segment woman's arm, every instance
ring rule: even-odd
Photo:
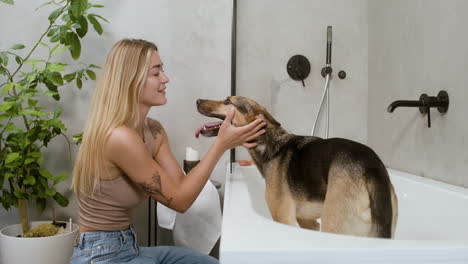
[[[168,137],[162,125],[156,120],[147,117],[148,126],[153,136],[156,152],[154,159],[169,176],[179,185],[184,175],[183,171],[179,165],[170,148]]]
[[[235,127],[230,124],[233,116],[232,110],[225,120],[214,143],[199,164],[186,175],[179,183],[170,176],[157,161],[153,160],[147,150],[143,141],[135,131],[126,127],[121,127],[117,128],[112,132],[106,145],[106,155],[108,159],[120,168],[138,185],[147,192],[155,199],[169,207],[179,212],[185,212],[192,204],[208,180],[212,171],[222,154],[228,149],[242,145],[251,147],[256,144],[245,143],[254,139],[265,132],[261,129],[264,125],[261,119],[256,120],[248,125],[241,127]]]

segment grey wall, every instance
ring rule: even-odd
[[[363,143],[367,143],[367,99],[368,23],[367,0],[353,0],[311,1],[305,0],[283,1],[274,1],[264,0],[246,1],[238,0],[237,85],[238,94],[253,99],[268,109],[284,128],[295,134],[310,135],[326,80],[319,74],[326,61],[326,30],[328,25],[333,26],[333,43],[332,64],[335,74],[330,84],[331,103],[330,120],[330,137],[346,137]],[[305,88],[301,82],[292,80],[287,74],[286,67],[288,60],[295,54],[301,54],[307,57],[311,64],[311,73],[305,81]],[[340,70],[345,70],[349,76],[344,80],[337,79],[336,73]],[[317,135],[324,137],[324,118],[319,123]],[[248,158],[247,152],[239,148],[239,158]]]
[[[144,38],[157,44],[168,75],[171,80],[167,87],[168,104],[164,106],[154,108],[149,112],[150,117],[160,120],[168,133],[171,148],[180,164],[185,156],[185,146],[196,148],[202,156],[207,151],[214,139],[195,139],[194,133],[198,126],[209,120],[196,112],[195,102],[197,98],[222,98],[230,93],[230,66],[232,2],[228,0],[160,1],[149,1],[114,0],[101,2],[107,7],[97,11],[109,20],[111,24],[103,24],[105,33],[99,37],[95,32],[91,32],[83,43],[81,61],[102,65],[106,54],[114,43],[123,38]],[[40,32],[46,28],[48,14],[54,9],[46,8],[34,11],[42,2],[32,5],[28,0],[17,0],[14,7],[0,3],[0,28],[1,32],[0,47],[5,49],[18,42],[29,45],[39,38]],[[95,82],[89,81],[84,83],[82,90],[78,91],[75,87],[65,87],[62,94],[63,118],[69,129],[67,135],[70,136],[83,130]],[[65,140],[57,138],[47,150],[45,166],[55,173],[72,173],[72,162],[68,157],[68,149],[65,144]],[[146,243],[146,228],[147,224],[146,203],[136,211],[135,221],[141,243]],[[71,199],[71,205],[66,208],[58,208],[58,217],[67,219],[70,215],[76,222],[78,209],[71,192],[67,192]],[[17,209],[6,212],[0,208],[0,226],[18,222]],[[225,167],[230,153],[226,152],[212,175],[212,179],[224,181]],[[43,216],[33,215],[32,219],[46,219],[51,217],[48,210]],[[59,186],[61,190],[67,190],[71,180]],[[74,147],[72,151],[73,161],[78,148]],[[20,17],[21,23],[16,23]]]
[[[468,187],[468,125],[467,121],[468,106],[466,102],[468,77],[466,70],[468,66],[468,38],[466,33],[468,2],[461,0],[412,0],[374,1],[369,1],[369,113],[368,126],[369,143],[381,156],[386,166],[434,179],[458,185]],[[417,100],[422,93],[436,95],[439,90],[446,90],[451,98],[448,113],[442,115],[436,110],[431,110],[432,128],[427,128],[427,116],[422,116],[416,108],[397,108],[393,114],[387,113],[386,108],[392,101],[400,99]]]

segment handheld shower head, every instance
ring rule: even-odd
[[[331,61],[332,43],[332,26],[328,26],[327,29],[327,48],[326,62],[327,66],[329,66],[331,65]]]

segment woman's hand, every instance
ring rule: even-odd
[[[240,127],[236,127],[231,124],[236,109],[232,108],[229,112],[219,130],[217,139],[222,146],[225,150],[233,148],[242,145],[248,149],[254,147],[258,145],[258,143],[248,143],[264,133],[265,133],[265,129],[260,129],[266,125],[265,121],[259,118],[247,125]]]

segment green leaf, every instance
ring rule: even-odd
[[[57,27],[52,28],[48,31],[47,36],[50,37],[54,35],[59,29],[58,25]]]
[[[62,12],[62,7],[58,8],[51,13],[48,18],[50,22],[54,21],[60,14],[61,10]]]
[[[88,0],[71,0],[71,4],[70,9],[72,13],[72,15],[76,18],[81,17],[85,12],[87,8],[88,4]]]
[[[29,153],[29,156],[36,158],[38,158],[42,156],[42,153],[37,151],[38,152],[33,152]]]
[[[21,44],[16,44],[9,49],[17,50],[20,50],[25,48],[25,45]]]
[[[62,16],[62,20],[67,23],[69,20],[70,22],[70,18],[69,14],[65,14]]]
[[[6,126],[5,131],[6,132],[10,132],[19,130],[15,125],[14,123],[10,123]]]
[[[44,169],[39,169],[39,172],[41,176],[50,180],[54,180],[54,177],[53,176],[48,170]]]
[[[23,194],[20,192],[16,190],[13,192],[15,197],[21,199],[23,198]]]
[[[47,189],[45,193],[47,196],[53,196],[57,193],[55,189],[56,188],[49,188],[51,189]]]
[[[20,157],[20,153],[16,152],[8,154],[6,159],[5,164],[9,164],[15,161]]]
[[[53,199],[54,197],[54,199],[60,206],[65,207],[67,206],[69,202],[67,198],[58,192],[54,195]]]
[[[61,74],[58,72],[51,72],[47,74],[46,75],[47,79],[54,83],[54,84],[63,85],[63,80]],[[49,86],[48,88],[50,88]]]
[[[53,3],[54,2],[51,1],[47,2],[39,6],[35,9],[36,11],[41,8],[47,5],[49,5]]]
[[[77,78],[76,81],[77,86],[80,90],[82,87],[82,80],[79,78]]]
[[[15,59],[18,64],[22,64],[23,61],[21,57],[17,56],[15,56]]]
[[[70,49],[69,48],[68,46],[64,46],[62,47],[61,47],[52,51],[51,54],[52,57],[60,54]]]
[[[70,46],[70,51],[72,58],[76,60],[80,57],[81,51],[81,45],[80,41],[78,37],[75,33],[71,32],[69,32],[67,38],[67,44],[71,45]]]
[[[58,118],[61,114],[62,113],[62,109],[60,106],[58,107],[57,108],[54,112],[54,118]]]
[[[47,114],[42,112],[29,109],[24,109],[18,112],[20,113],[17,114],[22,115],[39,116],[46,116]]]
[[[90,64],[89,67],[92,68],[100,69],[101,67],[98,66],[93,64]]]
[[[11,173],[6,173],[5,176],[5,180],[8,180],[10,178],[14,178],[15,175]]]
[[[4,112],[8,110],[16,104],[16,102],[14,101],[9,101],[11,102],[6,102],[2,104],[0,104],[0,112]]]
[[[60,63],[48,63],[47,65],[47,69],[52,72],[60,72],[65,70],[65,66],[68,64]]]
[[[56,127],[54,128],[58,128],[62,130],[66,130],[66,128],[62,121],[60,119],[56,118],[49,120],[51,126]]]
[[[4,53],[0,53],[0,61],[3,65],[7,66],[9,60],[7,55]]]
[[[34,158],[27,158],[24,163],[26,165],[31,163],[37,160]]]
[[[31,98],[36,95],[35,94],[34,92],[28,92],[26,93],[22,96],[20,97],[24,100],[29,100],[29,98]]]
[[[91,16],[100,18],[102,20],[108,23],[110,23],[108,20],[101,16],[96,14],[90,14]]]
[[[12,0],[0,0],[0,1],[5,3],[8,4],[13,5],[14,3],[14,1]]]
[[[49,45],[43,42],[38,42],[39,45],[49,48]]]
[[[96,32],[100,35],[103,33],[103,30],[101,25],[96,18],[92,15],[89,15],[87,16],[90,23],[92,23],[94,28]]]
[[[66,82],[70,82],[75,78],[76,74],[77,73],[69,73],[71,74],[64,75],[63,78]]]
[[[92,7],[97,8],[102,8],[105,6],[103,5],[92,5]]]
[[[81,133],[73,135],[72,140],[73,138],[73,142],[74,140],[76,145],[82,144],[81,143],[83,137],[83,133]]]
[[[31,107],[35,107],[37,105],[38,101],[39,100],[35,100],[29,99],[28,101],[28,105]]]
[[[26,61],[23,63],[37,64],[35,63],[41,62],[45,62],[45,60],[41,59],[31,59]]]
[[[80,28],[76,30],[77,33],[80,38],[82,38],[87,34],[88,30],[88,23],[87,19],[83,16],[82,16],[78,19],[78,23],[80,26]]]
[[[41,211],[41,213],[45,210],[46,204],[46,199],[42,198],[37,198],[36,201],[36,206],[40,213]]]
[[[58,95],[58,93],[53,91],[48,91],[43,94],[44,96],[53,97],[57,95]]]
[[[20,90],[24,90],[24,87],[19,83],[15,83],[15,87],[16,87]]]
[[[96,79],[96,75],[93,71],[89,70],[86,70],[86,72],[91,79],[94,80]]]
[[[54,43],[60,40],[61,36],[60,32],[59,34],[60,31],[59,31],[53,35],[50,39],[51,42]]]
[[[54,183],[55,184],[56,184],[65,180],[68,178],[68,175],[63,173],[64,174],[60,174],[55,178]]]
[[[35,185],[36,181],[34,177],[30,176],[29,176],[24,179],[23,180],[23,184],[26,185]]]
[[[10,82],[12,83],[8,83],[7,86],[6,84],[2,91],[2,95],[6,94],[9,90],[13,88],[15,84],[14,82]]]

